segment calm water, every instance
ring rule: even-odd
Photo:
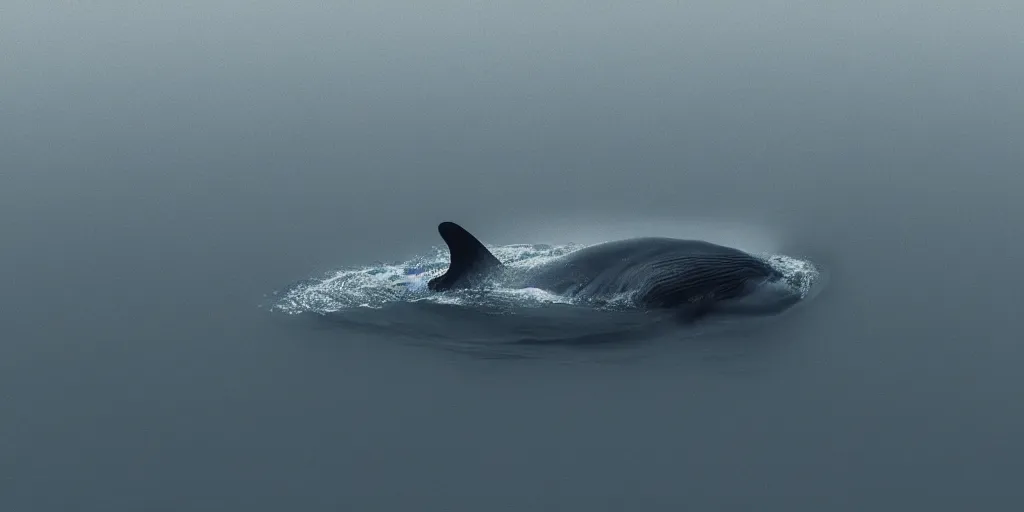
[[[1014,510],[1024,505],[1022,286],[1024,158],[1024,35],[1020,5],[929,2],[842,7],[792,2],[615,5],[587,2],[484,5],[446,1],[386,6],[206,2],[130,8],[114,1],[45,6],[11,1],[0,11],[0,284],[0,509],[16,511],[97,510],[626,510],[688,507],[703,510]],[[342,268],[409,259],[441,243],[434,228],[443,219],[462,223],[490,244],[592,242],[645,234],[692,236],[805,258],[829,270],[828,285],[813,299],[784,317],[703,334],[623,328],[618,342],[599,346],[532,346],[513,355],[464,350],[456,341],[579,330],[582,324],[558,315],[486,317],[447,307],[367,310],[355,317],[284,315],[269,308],[294,283]]]

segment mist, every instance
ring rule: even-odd
[[[1013,476],[1021,472],[1020,372],[1021,192],[1024,188],[1023,4],[991,2],[872,2],[849,6],[801,2],[585,2],[485,4],[444,0],[430,3],[212,1],[133,5],[117,2],[7,2],[0,13],[0,229],[0,508],[8,510],[266,509],[552,507],[583,510],[688,505],[736,509],[1011,508],[1023,499]],[[804,310],[755,335],[709,344],[659,343],[628,364],[601,364],[587,358],[519,363],[475,359],[429,349],[429,343],[280,319],[264,307],[276,290],[337,267],[407,259],[441,243],[435,226],[446,219],[460,223],[487,243],[588,243],[644,235],[691,237],[806,258],[830,270],[829,286]]]

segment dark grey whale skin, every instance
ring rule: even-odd
[[[703,241],[655,237],[636,238],[604,243],[584,248],[541,266],[523,271],[514,271],[504,266],[468,231],[451,222],[442,222],[437,229],[449,247],[451,261],[448,272],[431,280],[428,287],[435,291],[473,287],[486,280],[500,280],[503,284],[516,287],[531,287],[578,299],[600,301],[629,293],[636,305],[651,309],[674,308],[699,316],[723,305],[735,305],[734,310],[753,313],[770,313],[784,309],[800,299],[796,294],[776,291],[759,300],[742,302],[784,276],[761,259],[740,250]]]

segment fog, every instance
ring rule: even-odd
[[[803,2],[521,2],[501,4],[442,2],[182,2],[148,6],[113,2],[7,2],[0,11],[0,409],[0,508],[7,510],[191,510],[549,508],[589,510],[685,506],[722,509],[1013,508],[1021,502],[1021,414],[1020,271],[1024,141],[1024,4],[880,1],[848,6]],[[264,306],[269,295],[294,281],[340,266],[406,258],[440,243],[435,227],[442,220],[455,220],[489,243],[596,241],[646,234],[692,236],[809,258],[830,271],[829,287],[807,307],[759,335],[726,343],[741,356],[704,358],[695,349],[661,349],[633,364],[484,361],[275,317]]]

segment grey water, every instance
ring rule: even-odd
[[[988,2],[640,2],[232,2],[134,3],[6,1],[0,14],[0,511],[261,510],[1018,510],[1024,505],[1023,238],[1024,123],[1023,4]],[[786,315],[700,335],[670,328],[648,337],[624,328],[611,345],[530,345],[514,357],[452,349],[452,341],[573,329],[559,316],[474,315],[451,307],[365,309],[355,321],[274,311],[275,296],[295,283],[341,269],[409,259],[441,244],[434,228],[444,219],[461,223],[488,244],[587,243],[641,235],[692,236],[804,258],[828,270],[827,287]]]

